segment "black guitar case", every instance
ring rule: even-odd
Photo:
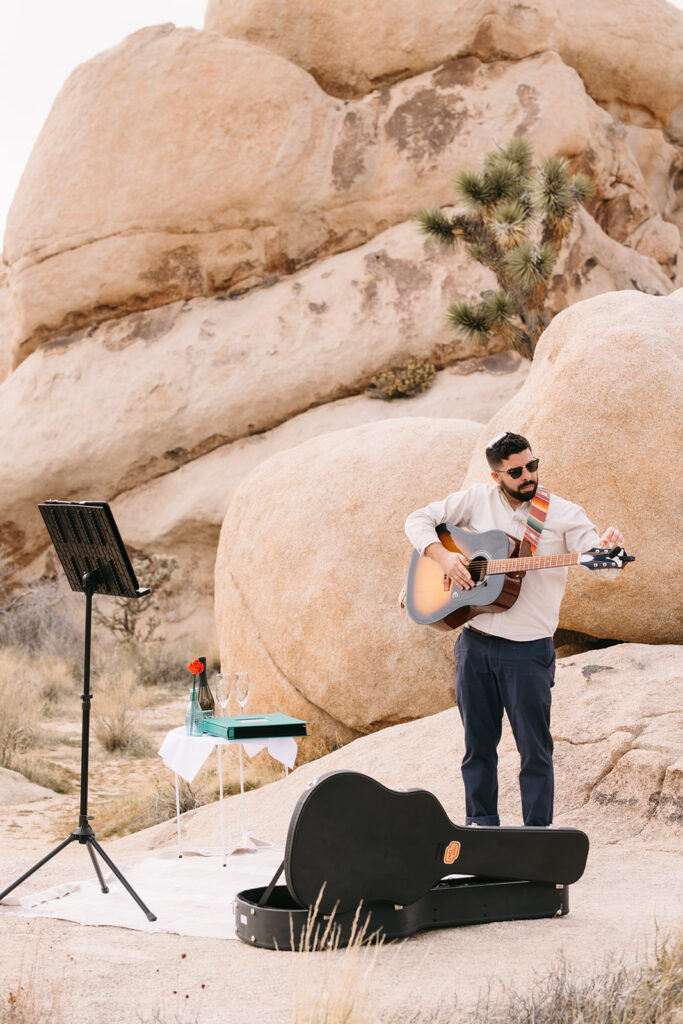
[[[502,920],[558,916],[568,913],[567,886],[582,877],[588,851],[588,837],[576,829],[461,827],[452,823],[434,795],[424,790],[393,791],[361,773],[342,771],[323,774],[299,799],[289,824],[283,865],[286,885],[276,885],[279,873],[267,888],[245,890],[235,900],[236,933],[243,940],[259,946],[284,949],[299,948],[314,909],[321,925],[333,914],[340,945],[350,938],[357,909],[362,904],[360,923],[390,939],[428,928]]]

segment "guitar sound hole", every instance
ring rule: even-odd
[[[487,559],[482,556],[475,556],[471,561],[468,568],[471,576],[475,583],[479,582],[484,579],[486,572]]]

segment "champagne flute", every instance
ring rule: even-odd
[[[235,674],[235,696],[238,703],[243,710],[248,700],[249,692],[249,673],[246,671],[237,671]]]
[[[231,683],[232,679],[231,674],[225,673],[215,673],[213,679],[216,698],[223,712],[230,701],[231,687]]]
[[[242,710],[242,712],[247,702],[249,693],[249,674],[245,671],[237,671],[235,674],[235,688],[234,686],[235,697]],[[243,756],[242,745],[240,742],[239,748],[240,782],[241,804],[242,835],[241,842],[242,846],[251,847],[252,843],[246,829],[246,824],[244,794],[243,765]]]

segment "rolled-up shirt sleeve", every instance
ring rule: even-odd
[[[473,487],[467,490],[455,492],[442,500],[433,502],[417,510],[409,515],[405,523],[405,531],[412,545],[422,556],[426,548],[439,540],[436,530],[436,526],[445,523],[456,525],[467,524],[472,511]]]
[[[600,545],[600,534],[595,525],[591,522],[583,509],[578,506],[569,503],[569,511],[565,533],[565,541],[568,551],[581,554]],[[590,573],[591,579],[595,582],[610,582],[618,578],[619,574],[618,569],[601,569]]]
[[[566,522],[564,532],[566,547],[568,552],[577,553],[583,553],[594,547],[598,546],[600,538],[597,528],[589,519],[583,508],[567,501],[565,510]]]

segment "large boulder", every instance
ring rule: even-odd
[[[325,94],[305,71],[265,50],[213,33],[162,26],[143,30],[75,70],[59,94],[29,160],[8,216],[5,247],[16,314],[15,364],[58,333],[192,296],[243,291],[330,253],[359,246],[382,231],[411,217],[422,205],[453,201],[449,169],[478,162],[494,138],[504,140],[517,132],[528,136],[538,157],[561,151],[597,181],[596,211],[602,225],[622,242],[650,225],[646,251],[670,258],[671,239],[662,236],[657,212],[622,129],[587,96],[580,78],[556,54],[546,53],[516,62],[483,63],[472,56],[352,102],[342,103]]]
[[[598,528],[619,525],[636,562],[625,567],[616,580],[596,584],[595,574],[572,568],[560,618],[561,627],[606,638],[649,643],[667,643],[681,641],[677,596],[681,590],[676,557],[678,524],[672,510],[682,507],[681,481],[671,466],[679,446],[683,388],[683,306],[675,299],[627,291],[606,294],[578,303],[558,315],[541,338],[528,378],[518,393],[494,416],[482,433],[466,477],[466,484],[490,479],[482,448],[487,439],[506,429],[526,435],[541,460],[540,481],[552,491],[583,506]]]
[[[396,602],[410,560],[410,547],[403,530],[404,517],[416,507],[458,486],[481,427],[468,421],[414,418],[378,422],[321,436],[265,461],[245,479],[233,498],[222,528],[215,573],[216,617],[222,665],[251,671],[254,711],[282,710],[310,721],[313,732],[327,739],[345,741],[365,732],[441,710],[453,702],[452,637],[413,624]]]
[[[419,5],[407,0],[388,0],[372,7],[360,0],[326,4],[283,3],[279,0],[208,0],[204,27],[268,48],[311,72],[325,89],[337,96],[359,96],[392,80],[415,75],[455,58],[471,54],[485,61],[520,59],[545,50],[554,50],[581,75],[589,93],[600,102],[623,101],[636,108],[646,108],[683,139],[683,96],[680,54],[683,49],[683,14],[665,0],[614,0],[597,4],[588,0],[575,0],[569,9],[559,0],[537,0],[515,5],[505,0],[427,0]]]
[[[54,796],[54,791],[30,781],[22,774],[4,767],[0,767],[0,807],[26,804],[49,798]]]
[[[325,235],[325,225],[303,211],[324,207],[328,189],[319,172],[334,131],[334,105],[307,74],[286,61],[244,43],[168,24],[140,30],[112,49],[77,67],[61,90],[33,150],[8,215],[5,246],[20,317],[19,341],[26,346],[19,357],[60,328],[71,328],[139,308],[218,290],[236,280],[245,281],[280,270],[288,257],[285,236],[296,228],[300,246],[312,257]]]

